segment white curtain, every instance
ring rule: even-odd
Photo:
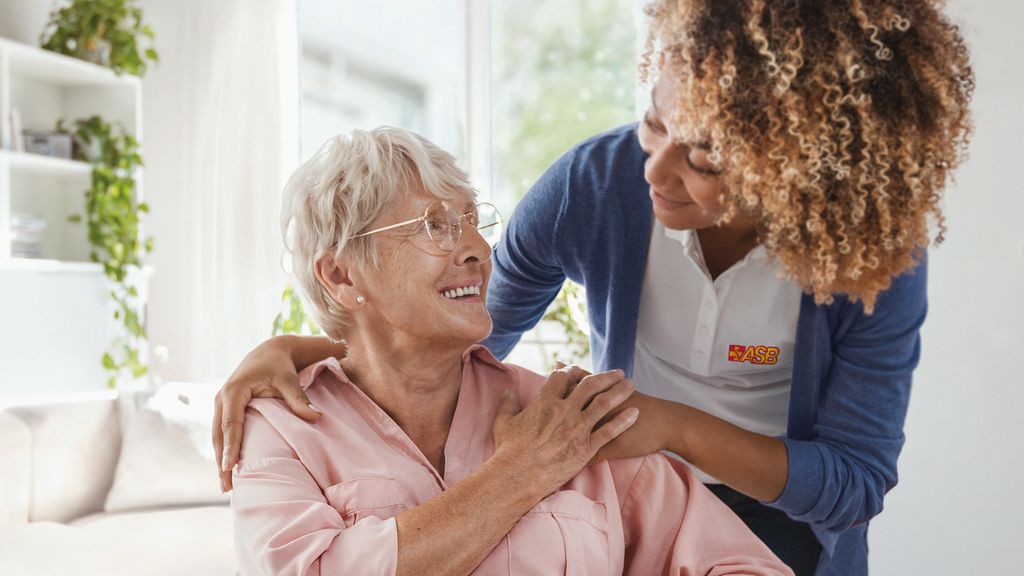
[[[165,155],[156,157],[148,144],[149,165],[177,157],[178,175],[161,163],[161,181],[152,183],[147,170],[147,194],[153,198],[157,248],[150,306],[152,343],[165,346],[170,355],[165,363],[156,358],[155,372],[166,380],[226,376],[248,350],[269,335],[286,277],[280,267],[282,248],[278,223],[281,187],[298,160],[298,44],[295,0],[188,0],[169,21],[169,28],[180,22],[180,34],[170,39],[161,64],[171,68],[157,88],[168,91],[154,96],[172,117],[163,117],[160,110],[147,109],[147,117],[162,127],[155,144]]]

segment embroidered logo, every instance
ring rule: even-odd
[[[758,345],[759,346],[746,346],[733,344],[729,346],[728,355],[728,361],[740,363],[747,362],[758,365],[772,365],[778,362],[780,350],[779,347]]]

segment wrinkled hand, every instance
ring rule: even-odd
[[[605,420],[610,419],[628,408],[637,408],[642,416],[638,418],[636,424],[601,448],[592,460],[591,464],[611,459],[639,457],[665,449],[666,437],[664,427],[665,418],[662,416],[666,401],[642,394],[635,391],[628,399],[609,413]],[[555,362],[558,368],[566,367],[563,362]]]
[[[637,421],[638,411],[635,407],[625,409],[610,417],[609,413],[629,397],[633,390],[632,385],[619,370],[592,375],[574,366],[553,372],[542,387],[538,397],[520,412],[516,400],[507,390],[494,422],[495,456],[507,457],[530,472],[530,476],[536,479],[538,489],[545,495],[566,483],[591,461],[600,449],[625,431]]]
[[[300,386],[294,363],[290,354],[273,340],[268,340],[255,348],[247,355],[226,382],[216,396],[212,429],[212,437],[215,453],[220,459],[218,471],[223,493],[232,489],[231,469],[238,462],[246,408],[252,398],[282,398],[294,413],[308,421],[316,421],[322,414],[314,408]]]

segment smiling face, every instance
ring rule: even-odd
[[[682,142],[675,136],[671,127],[670,117],[676,95],[673,78],[666,67],[662,72],[652,92],[652,100],[638,131],[641,147],[649,155],[645,163],[645,178],[649,184],[655,217],[668,228],[678,230],[707,228],[713,226],[718,218],[728,211],[721,199],[721,178],[710,160],[706,142]]]
[[[486,288],[491,269],[489,246],[474,226],[463,217],[461,238],[452,250],[446,253],[431,240],[420,222],[374,234],[378,257],[376,266],[370,264],[351,268],[349,275],[353,288],[366,299],[353,313],[353,329],[366,331],[370,338],[388,338],[394,341],[405,340],[415,347],[450,347],[459,351],[487,337],[491,330],[491,320],[485,306]],[[417,183],[373,223],[370,228],[382,227],[422,216],[429,205],[439,200]],[[469,194],[455,196],[451,203],[459,214],[472,211],[475,201]]]

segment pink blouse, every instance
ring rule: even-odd
[[[445,449],[445,473],[440,475],[390,417],[347,378],[336,359],[330,358],[304,370],[299,379],[311,401],[324,413],[314,425],[297,418],[279,400],[255,399],[247,411],[241,461],[234,471],[232,503],[236,524],[235,537],[242,575],[394,574],[397,566],[397,532],[395,516],[428,501],[467,476],[493,454],[492,424],[504,390],[511,389],[524,407],[537,393],[545,378],[520,367],[500,363],[484,347],[474,346],[465,353],[462,386]],[[526,514],[472,573],[481,575],[728,574],[793,574],[762,542],[686,468],[658,455],[607,462],[589,467]]]

